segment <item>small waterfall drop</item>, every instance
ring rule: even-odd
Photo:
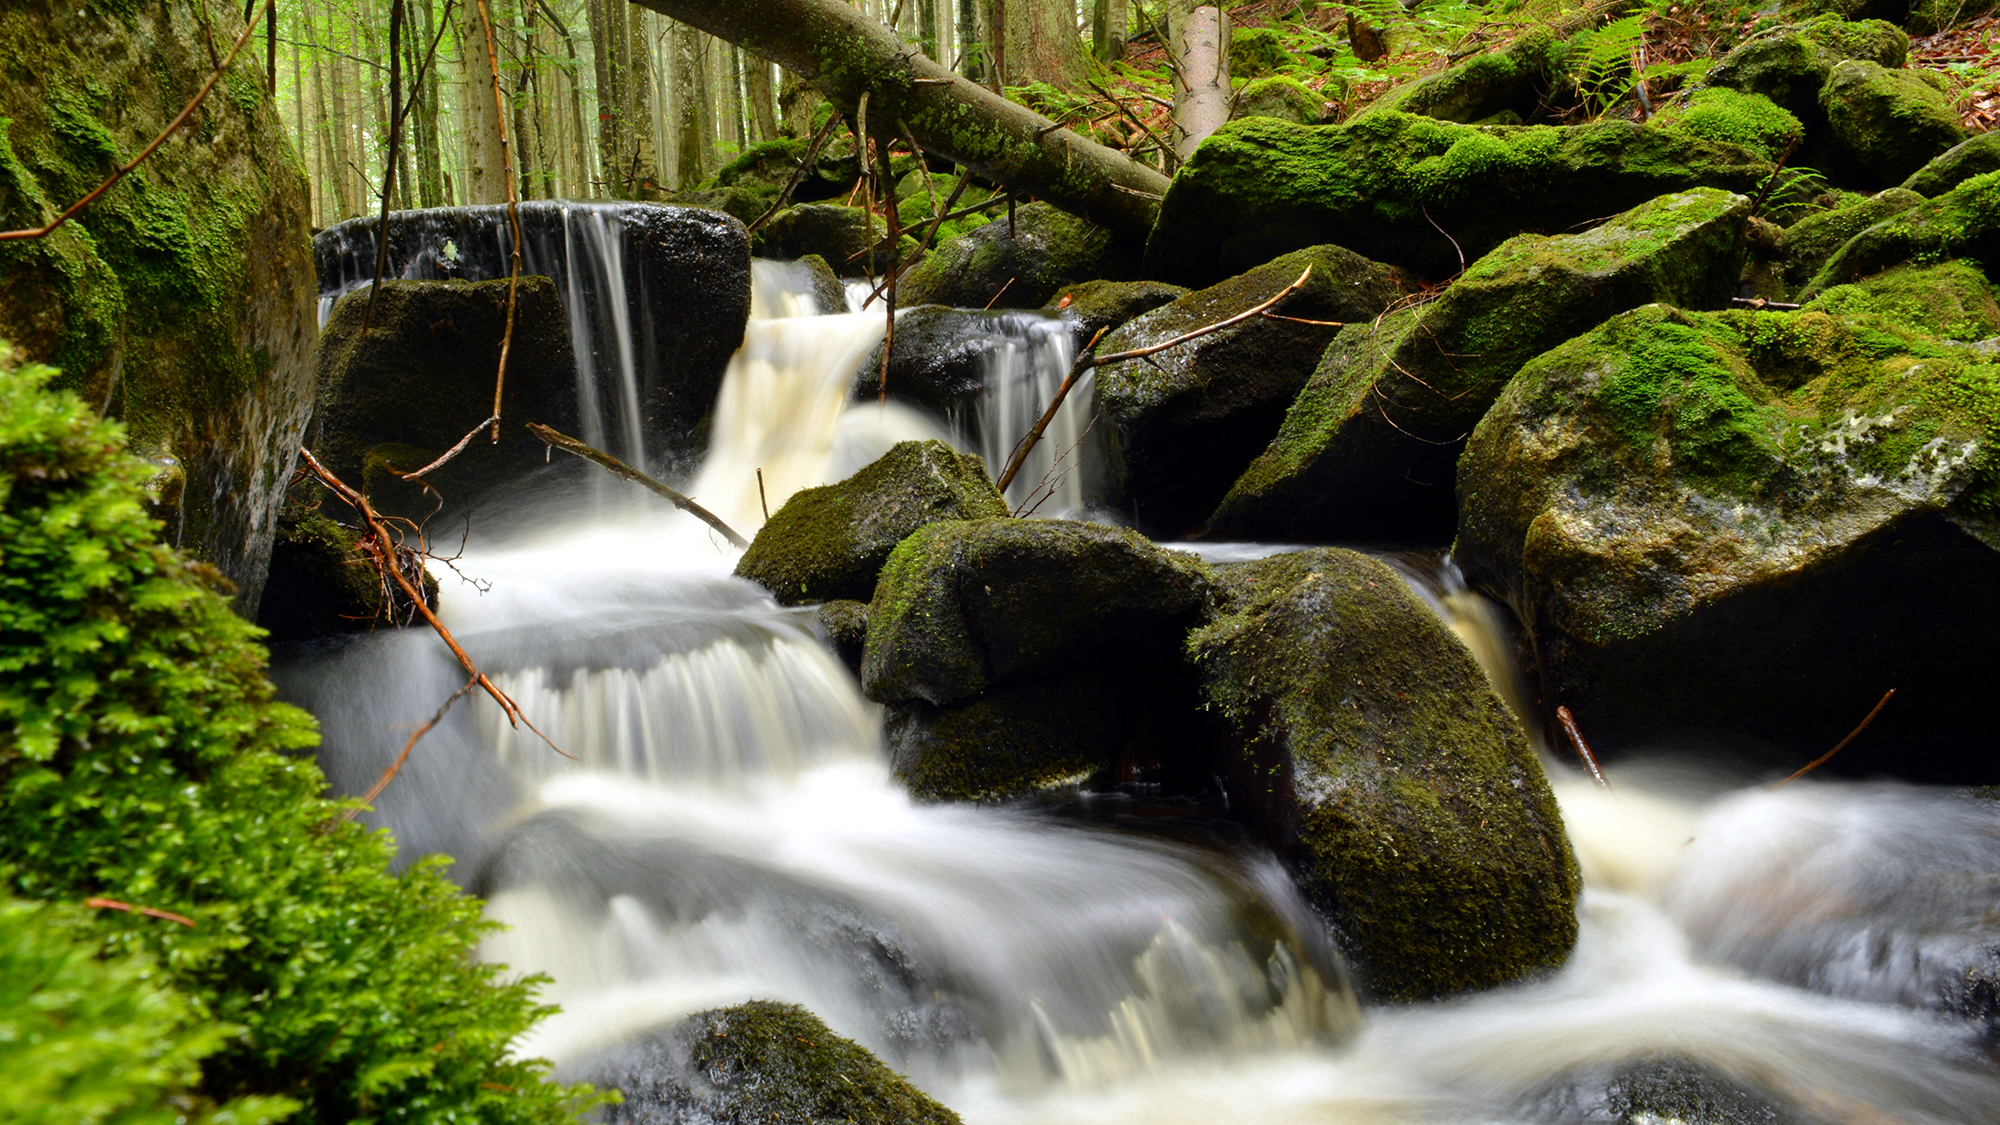
[[[1061,319],[1034,313],[1007,313],[995,320],[989,346],[980,359],[984,389],[976,401],[973,418],[953,418],[961,446],[981,454],[995,477],[1003,470],[1017,446],[1042,415],[1071,368],[1077,349],[1072,328]],[[1096,450],[1085,445],[1096,411],[1093,373],[1086,372],[1071,390],[1005,494],[1011,509],[1021,514],[1076,517],[1084,508],[1083,460]]]

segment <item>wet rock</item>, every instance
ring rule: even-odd
[[[1490,686],[1474,657],[1388,566],[1352,551],[1325,549],[1218,567],[1226,597],[1222,615],[1190,636],[1187,647],[1207,699],[1226,725],[1231,749],[1223,769],[1232,809],[1292,866],[1302,890],[1334,926],[1336,941],[1370,991],[1385,1001],[1425,999],[1504,984],[1562,964],[1577,936],[1574,902],[1581,882],[1554,800],[1519,722]]]
[[[1522,1111],[1533,1119],[1560,1123],[1581,1122],[1639,1125],[1649,1122],[1674,1121],[1689,1125],[1803,1125],[1814,1119],[1772,1094],[1758,1092],[1703,1063],[1683,1058],[1655,1057],[1591,1069],[1571,1076],[1523,1100]]]
[[[237,612],[254,615],[277,519],[311,402],[314,315],[309,234],[310,196],[283,121],[270,100],[235,92],[240,75],[227,83],[137,172],[45,238],[0,243],[0,338],[62,371],[58,384],[125,425],[134,454],[176,468],[186,485],[158,508],[168,539],[216,567],[235,585]],[[0,118],[7,122],[0,148],[0,229],[39,227],[94,189],[166,127],[212,70],[202,16],[189,6],[23,1],[0,9]]]
[[[940,305],[926,305],[899,310],[887,384],[889,396],[919,405],[941,418],[970,406],[983,389],[989,356],[1010,336],[1008,321],[1022,313],[954,308]],[[854,390],[858,398],[872,398],[881,390],[881,348],[879,344],[856,371]]]
[[[1512,113],[1518,121],[1541,116],[1546,93],[1566,76],[1567,46],[1548,28],[1533,28],[1502,50],[1479,55],[1461,63],[1394,88],[1362,110],[1360,116],[1396,111],[1467,124],[1479,123],[1502,113]]]
[[[1922,203],[1924,197],[1903,188],[1893,188],[1845,207],[1811,214],[1785,229],[1781,245],[1783,279],[1787,288],[1794,291],[1804,287],[1847,242],[1862,231]]]
[[[897,291],[900,305],[938,304],[966,308],[1035,308],[1047,303],[1060,289],[1094,279],[1124,279],[1137,275],[1136,253],[1114,238],[1110,231],[1041,202],[1017,206],[1012,222],[1003,214],[987,225],[938,245],[930,255],[903,275]]]
[[[1934,198],[1947,192],[1972,177],[2000,170],[2000,133],[1989,132],[1979,134],[1957,145],[1935,158],[1908,178],[1901,187],[1928,198]]]
[[[1191,556],[1162,550],[1131,531],[1053,520],[988,520],[930,525],[897,545],[875,591],[861,676],[864,693],[891,706],[888,724],[897,773],[922,797],[984,800],[1067,784],[1094,775],[1117,781],[1189,773],[1202,744],[1193,688],[1180,659],[1181,638],[1208,610],[1207,568]]]
[[[1293,320],[1254,318],[1149,358],[1095,369],[1097,396],[1111,435],[1111,493],[1149,532],[1173,537],[1199,524],[1276,431],[1286,411],[1338,328],[1299,321],[1369,322],[1416,286],[1406,274],[1333,245],[1298,251],[1142,315],[1103,338],[1097,354],[1104,355],[1151,346],[1242,313],[1275,295],[1311,268],[1305,284],[1274,311]]]
[[[1965,131],[1944,94],[1923,76],[1929,72],[1888,69],[1872,61],[1850,60],[1833,67],[1819,97],[1832,135],[1854,160],[1884,184],[1896,184],[1920,170],[1926,163],[1965,140]]]
[[[1147,247],[1147,275],[1182,284],[1205,286],[1304,246],[1334,243],[1371,258],[1445,277],[1472,261],[1522,231],[1561,231],[1666,194],[1703,185],[1754,194],[1771,171],[1756,154],[1671,130],[1612,120],[1583,126],[1468,126],[1397,112],[1381,112],[1336,127],[1300,127],[1264,118],[1231,122],[1205,141],[1173,180]]]
[[[1655,305],[1625,314],[1535,359],[1516,377],[1473,434],[1460,465],[1461,519],[1454,553],[1475,583],[1511,604],[1526,626],[1548,703],[1569,705],[1599,750],[1611,753],[1674,735],[1762,739],[1801,763],[1836,743],[1889,687],[1899,698],[1839,760],[1841,769],[1962,783],[1989,779],[1980,686],[2000,671],[1988,638],[2000,620],[2000,491],[1993,454],[2000,388],[1983,351],[1944,344],[1872,313],[1687,313]]]
[[[1141,315],[1188,294],[1187,288],[1154,281],[1119,282],[1098,280],[1086,282],[1064,289],[1043,306],[1043,311],[1057,314],[1075,325],[1075,335],[1079,347],[1086,346],[1101,330],[1110,331]]]
[[[848,309],[845,288],[838,276],[825,259],[816,254],[808,254],[797,260],[799,265],[810,273],[812,280],[812,294],[820,314],[825,315],[844,313]]]
[[[1208,524],[1213,535],[1314,542],[1383,540],[1444,545],[1452,536],[1454,464],[1465,437],[1524,362],[1620,310],[1661,299],[1686,307],[1720,307],[1735,293],[1748,200],[1711,188],[1656,199],[1584,234],[1553,237],[1521,235],[1479,261],[1434,302],[1342,329],[1288,413],[1277,436],[1234,484]]]
[[[1267,117],[1298,124],[1315,124],[1323,117],[1325,102],[1323,96],[1292,77],[1259,77],[1246,84],[1238,94],[1236,117]]]
[[[863,1047],[835,1033],[803,1007],[767,1001],[752,1001],[732,1007],[700,1012],[668,1030],[644,1038],[590,1064],[582,1078],[623,1092],[622,1103],[604,1109],[605,1122],[635,1125],[680,1125],[693,1121],[723,1125],[765,1125],[770,1122],[851,1122],[857,1125],[957,1125],[960,1117],[918,1090]]]
[[[830,601],[820,604],[816,612],[819,627],[829,645],[845,665],[858,676],[867,633],[868,605],[864,602],[844,599]]]
[[[871,255],[868,225],[861,209],[831,202],[799,204],[786,208],[760,228],[752,238],[752,251],[759,257],[793,259],[813,254],[822,258],[842,277],[880,276],[889,266],[891,257],[887,244],[875,246]],[[898,245],[906,256],[914,253],[918,244],[906,234]],[[877,243],[887,238],[884,223],[876,222],[872,230]]]
[[[1937,261],[1965,257],[1989,269],[2000,264],[2000,171],[1972,177],[1939,197],[1901,211],[1860,231],[1838,249],[1801,293],[1801,300],[1809,300],[1830,286],[1851,282],[1908,260]]]
[[[873,597],[878,574],[898,542],[921,528],[938,521],[1006,518],[1010,512],[977,456],[956,453],[941,441],[905,441],[843,482],[796,492],[757,534],[736,567],[735,574],[763,585],[784,605]]]
[[[256,620],[278,642],[372,631],[377,628],[405,626],[418,616],[414,607],[399,588],[384,589],[385,581],[372,556],[363,552],[356,530],[294,504],[281,513],[270,558],[269,570]],[[438,582],[426,572],[418,584],[431,608],[437,607]]]
[[[574,362],[566,316],[548,277],[523,277],[519,285],[499,441],[493,444],[483,436],[427,478],[436,495],[396,476],[435,461],[491,412],[494,380],[507,318],[508,281],[384,281],[367,334],[360,332],[370,296],[366,289],[351,293],[336,305],[314,353],[319,395],[305,443],[333,474],[365,494],[380,512],[418,520],[435,517],[444,527],[501,487],[545,470],[545,447],[519,424],[531,419],[575,435],[579,429]],[[328,511],[346,513],[345,506],[329,498]],[[445,508],[431,517],[441,495]]]

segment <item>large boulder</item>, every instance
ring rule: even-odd
[[[1548,93],[1566,77],[1569,48],[1550,28],[1533,28],[1502,50],[1480,54],[1458,64],[1394,88],[1361,110],[1359,116],[1389,112],[1402,112],[1471,125],[1507,113],[1518,122],[1542,115]]]
[[[905,441],[843,482],[796,492],[759,531],[739,561],[734,573],[769,588],[780,603],[789,605],[840,600],[865,601],[873,597],[879,572],[898,542],[928,524],[950,520],[1004,519],[1010,512],[977,455],[959,454],[939,441]]]
[[[1892,188],[1846,206],[1814,213],[1802,218],[1783,231],[1780,253],[1783,280],[1788,291],[1796,291],[1806,286],[1847,242],[1862,231],[1925,202],[1923,196],[1902,188]]]
[[[938,245],[925,259],[904,273],[898,284],[898,304],[935,304],[971,308],[1037,308],[1063,288],[1094,279],[1122,279],[1137,276],[1137,254],[1107,229],[1038,201],[1017,207],[1011,220],[1004,215],[977,229]]]
[[[401,627],[412,623],[419,615],[407,596],[380,572],[372,552],[364,549],[357,531],[301,505],[289,505],[280,515],[256,621],[275,643],[370,631],[380,627]],[[426,572],[419,586],[430,609],[437,607],[438,582]]]
[[[1094,280],[1064,289],[1043,306],[1043,311],[1057,314],[1074,325],[1074,332],[1079,347],[1087,345],[1099,332],[1112,330],[1139,316],[1187,295],[1188,289],[1162,282],[1143,280],[1126,282]]]
[[[1201,728],[1179,651],[1182,638],[1208,612],[1208,569],[1192,556],[1160,549],[1131,531],[1053,520],[984,520],[929,525],[901,542],[884,567],[871,604],[860,680],[867,696],[890,705],[888,731],[894,768],[919,797],[958,799],[1005,797],[1097,776],[1116,781],[1192,770]]]
[[[1172,536],[1198,525],[1277,430],[1285,412],[1341,323],[1371,321],[1416,287],[1404,272],[1375,263],[1337,246],[1321,246],[1288,254],[1235,278],[1181,298],[1129,322],[1102,339],[1099,356],[1152,346],[1235,316],[1271,298],[1310,269],[1310,277],[1273,312],[1289,319],[1254,318],[1141,360],[1095,368],[1096,392],[1110,433],[1111,493],[1151,533]]]
[[[1819,97],[1832,135],[1853,159],[1882,184],[1894,185],[1917,172],[1933,159],[1966,139],[1966,133],[1946,96],[1926,78],[1929,72],[1887,68],[1870,61],[1850,60],[1833,67]]]
[[[831,202],[797,204],[786,208],[759,229],[752,242],[753,253],[766,258],[794,258],[817,254],[843,277],[877,276],[887,271],[891,258],[888,246],[871,244],[869,225],[861,208]],[[913,254],[918,244],[906,234],[898,244],[903,254]],[[873,223],[873,236],[877,243],[886,241],[887,230],[883,221]]]
[[[1541,356],[1524,368],[1474,432],[1460,467],[1461,519],[1454,553],[1474,582],[1510,603],[1526,626],[1549,706],[1569,705],[1598,749],[1613,753],[1662,738],[1723,735],[1775,743],[1797,765],[1835,744],[1888,688],[1900,695],[1833,767],[1938,780],[1991,781],[1990,719],[1981,700],[2000,667],[1989,639],[2000,622],[1999,377],[1983,351],[1944,344],[1885,317],[1861,312],[1689,313],[1656,305],[1629,312]]]
[[[397,476],[430,464],[491,413],[494,382],[507,321],[508,281],[384,281],[367,330],[369,290],[357,290],[337,302],[314,355],[319,394],[305,443],[335,476],[364,493],[381,512],[421,521],[437,510],[442,525],[473,509],[503,486],[546,470],[546,448],[521,425],[532,420],[571,434],[579,433],[576,381],[568,321],[553,283],[547,277],[523,277],[518,288],[498,443],[481,436],[452,460],[427,476],[431,491]],[[359,520],[331,497],[328,510]]]
[[[1435,301],[1343,329],[1294,403],[1274,441],[1238,479],[1208,525],[1214,535],[1314,542],[1377,540],[1445,544],[1455,524],[1452,488],[1454,464],[1465,437],[1524,362],[1620,310],[1659,300],[1695,308],[1723,306],[1735,291],[1749,200],[1713,189],[1700,189],[1656,199],[1583,234],[1552,237],[1523,234],[1480,260]]]
[[[1012,345],[1025,344],[1031,327],[1023,318],[1041,319],[1039,314],[957,308],[941,305],[925,305],[899,309],[886,386],[889,396],[921,406],[942,419],[971,406],[983,391],[993,354]],[[873,399],[884,387],[881,372],[883,346],[878,344],[855,373],[854,392],[857,398]]]
[[[1806,301],[1829,287],[1857,280],[1905,261],[1939,261],[1956,258],[1967,258],[1990,270],[2000,264],[2000,171],[1970,178],[1939,197],[1899,211],[1858,232],[1835,252],[1799,296]]]
[[[699,1012],[671,1027],[639,1038],[585,1065],[577,1076],[622,1093],[622,1103],[607,1108],[602,1119],[615,1125],[664,1125],[671,1122],[701,1122],[711,1125],[842,1122],[857,1125],[958,1125],[959,1116],[923,1093],[862,1046],[833,1032],[818,1018],[797,1005],[757,1000],[730,1007]]]
[[[1560,232],[1665,194],[1702,186],[1754,194],[1771,171],[1768,162],[1752,153],[1677,131],[1615,120],[1580,126],[1469,126],[1398,112],[1382,112],[1338,126],[1302,127],[1262,118],[1231,122],[1206,139],[1172,181],[1147,248],[1148,275],[1187,285],[1208,285],[1290,251],[1331,242],[1373,258],[1444,277],[1469,262],[1523,231]]]
[[[1784,158],[1805,134],[1805,127],[1795,115],[1762,96],[1720,87],[1707,87],[1676,98],[1660,107],[1651,120],[1652,125],[1715,143],[1733,145],[1773,161]]]
[[[61,384],[126,426],[134,451],[180,483],[162,496],[168,538],[214,565],[235,584],[237,611],[254,614],[277,518],[311,402],[314,320],[308,188],[276,105],[261,93],[261,71],[249,52],[186,123],[139,168],[54,232],[42,238],[0,242],[0,338],[62,371]],[[40,227],[98,186],[167,127],[211,72],[203,15],[189,6],[25,0],[0,8],[0,229]]]
[[[1851,317],[1874,316],[1900,327],[1942,341],[1977,343],[2000,338],[2000,305],[1989,282],[1979,270],[1961,261],[1932,266],[1902,265],[1853,283],[1830,287],[1805,306],[1807,310]]]
[[[1816,135],[1826,123],[1819,101],[1821,89],[1835,66],[1852,58],[1891,68],[1902,68],[1907,58],[1909,35],[1882,19],[1848,22],[1835,15],[1823,15],[1759,33],[1728,52],[1706,75],[1707,85],[1763,96],[1797,117]]]
[[[2000,170],[2000,132],[1986,132],[1974,136],[1939,155],[1910,176],[1901,186],[1926,198],[1933,198],[1949,191],[1972,177]]]
[[[1232,807],[1291,865],[1306,896],[1332,922],[1337,942],[1369,990],[1384,1000],[1418,1000],[1500,985],[1562,964],[1576,938],[1575,901],[1581,882],[1555,802],[1521,725],[1489,684],[1475,658],[1388,566],[1352,551],[1326,548],[1225,567],[1225,614],[1189,636],[1188,652],[1232,742],[1223,775]]]

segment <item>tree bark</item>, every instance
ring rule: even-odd
[[[1185,160],[1204,139],[1229,120],[1232,98],[1228,66],[1229,20],[1217,6],[1205,4],[1194,8],[1184,20],[1176,20],[1172,32],[1174,53],[1179,63],[1174,75],[1175,102],[1173,115],[1175,125],[1173,141],[1177,154]]]
[[[1089,77],[1089,64],[1077,26],[1074,0],[1006,0],[1007,15],[1005,56],[1008,84],[1017,86],[1036,80],[1067,91],[1083,90]]]
[[[1125,58],[1130,18],[1128,0],[1094,0],[1092,13],[1093,53],[1100,60],[1113,61]]]
[[[676,181],[679,190],[690,190],[699,185],[705,174],[705,153],[708,147],[708,132],[706,120],[706,85],[703,74],[699,32],[693,24],[677,23],[672,32],[674,51],[677,154]]]
[[[756,141],[766,141],[775,139],[780,135],[777,118],[770,64],[761,58],[750,54],[745,60],[745,86],[756,128]]]
[[[628,59],[624,111],[626,152],[622,156],[621,174],[626,180],[623,198],[656,199],[662,192],[656,155],[653,107],[653,81],[651,71],[651,43],[642,12],[628,12]]]
[[[476,1],[460,5],[463,52],[461,103],[464,125],[465,176],[460,185],[463,201],[469,204],[504,203],[508,196],[502,140],[502,122],[494,97],[493,74],[485,28]],[[495,14],[495,39],[501,33],[500,17]]]
[[[1143,236],[1150,228],[1167,185],[1164,175],[948,72],[857,9],[836,0],[645,0],[645,6],[735,43],[810,80],[838,105],[851,111],[863,90],[870,91],[869,118],[887,123],[904,122],[919,145],[990,178],[1127,234]]]

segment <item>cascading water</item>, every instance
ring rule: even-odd
[[[976,402],[975,419],[953,418],[960,446],[978,452],[996,475],[1008,463],[1015,445],[1032,428],[1051,401],[1074,361],[1077,344],[1069,324],[1057,318],[1033,313],[1007,313],[995,320],[988,349],[981,357],[983,391]],[[1072,389],[1005,494],[1011,508],[1021,515],[1074,516],[1084,508],[1083,460],[1095,451],[1084,447],[1091,423],[1096,384],[1087,371]]]
[[[409,855],[447,850],[508,931],[487,941],[485,956],[554,978],[546,995],[564,1009],[519,1046],[578,1076],[621,1041],[694,1011],[757,997],[801,1002],[976,1123],[1568,1122],[1621,1120],[1620,1084],[1634,1063],[1696,1066],[1785,1106],[1786,1121],[2000,1123],[2000,1081],[1988,1043],[1968,1021],[1922,1009],[2000,906],[2000,805],[1945,792],[1805,780],[1779,790],[1745,789],[1721,775],[1614,769],[1611,794],[1552,762],[1550,769],[1586,879],[1577,951],[1554,977],[1451,1003],[1360,1010],[1314,920],[1273,860],[1194,824],[1143,833],[1069,810],[915,805],[894,785],[882,757],[879,714],[816,637],[812,610],[786,610],[726,571],[732,555],[689,518],[657,507],[610,524],[545,519],[538,537],[475,545],[458,567],[491,584],[484,594],[446,581],[443,612],[459,639],[555,743],[510,728],[477,697],[448,714],[376,805]],[[779,269],[759,267],[755,317],[717,409],[712,450],[693,491],[745,528],[758,524],[757,468],[773,511],[791,490],[838,476],[926,424],[914,414],[847,402],[855,363],[880,334],[877,314],[806,317]],[[463,675],[428,634],[372,636],[280,669],[285,691],[323,717],[327,769],[337,789],[361,792]],[[1514,674],[1482,603],[1443,575],[1405,566],[1496,673]]]

